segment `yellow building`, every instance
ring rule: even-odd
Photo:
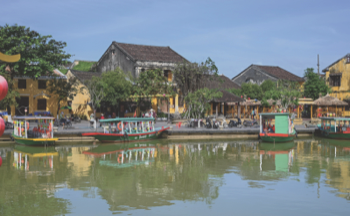
[[[20,97],[16,99],[17,101],[17,106],[11,106],[11,115],[43,115],[49,113],[56,117],[57,111],[57,96],[49,93],[48,88],[48,81],[53,78],[49,76],[42,76],[35,80],[31,78],[27,77],[15,77],[14,80],[15,91],[18,92]],[[61,73],[58,69],[54,69],[53,73],[63,79],[67,79],[65,75]],[[66,102],[62,101],[60,105],[61,107],[66,105]],[[66,114],[68,114],[69,110],[61,110]]]
[[[323,70],[321,71],[325,73],[325,78],[326,82],[332,89],[332,93],[330,93],[331,96],[339,99],[342,100],[350,99],[350,54],[348,54],[333,63]]]
[[[90,102],[90,95],[88,91],[85,87],[84,83],[86,80],[90,80],[93,76],[100,76],[100,73],[94,72],[88,72],[72,70],[72,69],[67,72],[67,79],[69,79],[72,77],[78,78],[77,79],[78,84],[77,89],[81,90],[76,95],[71,103],[72,112],[76,115],[81,116],[86,116],[89,121],[90,117],[90,114],[93,113],[92,107],[88,105],[88,102]],[[97,117],[99,117],[99,115],[97,112]]]

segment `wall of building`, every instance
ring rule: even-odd
[[[344,58],[335,64],[331,67],[329,69],[326,73],[325,76],[326,82],[329,86],[329,79],[330,71],[331,69],[335,69],[337,72],[342,73],[341,82],[340,86],[336,86],[332,87],[332,92],[330,95],[339,99],[342,100],[347,98],[350,99],[350,92],[348,92],[350,89],[350,64],[348,63],[346,63],[346,59]]]
[[[88,120],[90,120],[90,116],[93,111],[89,105],[86,104],[90,101],[90,96],[88,91],[85,89],[83,84],[78,80],[78,86],[77,88],[82,90],[83,91],[79,91],[72,101],[71,108],[72,106],[72,112],[77,115],[81,116],[84,115],[86,116]],[[67,78],[69,79],[74,76],[69,70],[67,73]]]
[[[52,94],[47,89],[39,89],[38,86],[38,80],[35,80],[27,78],[22,78],[26,80],[26,88],[24,89],[18,89],[18,79],[14,78],[15,91],[16,91],[23,97],[28,97],[29,101],[29,104],[27,114],[34,114],[34,112],[39,111],[49,111],[55,116],[56,116],[58,107],[57,100],[57,96]],[[37,100],[39,99],[46,99],[47,103],[46,106],[46,110],[39,110],[37,106]],[[11,116],[15,115],[16,108],[15,106],[11,106]],[[61,101],[60,106],[66,106],[67,104],[66,102],[62,102]],[[63,114],[68,114],[70,110],[61,110],[65,113]],[[48,87],[48,80],[46,80],[47,85]],[[34,98],[35,95],[36,97]]]
[[[260,85],[263,81],[268,80],[277,81],[277,79],[269,75],[258,70],[253,67],[250,67],[244,72],[233,80],[236,84],[241,85],[244,83],[247,83],[249,79],[249,82],[254,83]]]
[[[124,72],[131,72],[134,77],[136,76],[135,71],[135,62],[134,62],[125,54],[118,48],[113,44],[108,48],[108,49],[102,58],[98,63],[97,66],[97,71],[100,72],[114,71],[117,67],[121,68]]]

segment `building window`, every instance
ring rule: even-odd
[[[18,82],[18,89],[26,89],[26,79],[19,79]]]
[[[168,78],[169,74],[169,70],[164,70],[164,76]]]
[[[46,80],[38,80],[38,89],[46,89]]]
[[[46,106],[47,104],[46,99],[38,99],[37,102],[37,109],[40,110],[46,110]]]
[[[341,76],[337,75],[338,76],[330,76],[329,79],[329,85],[332,86],[340,86],[341,84]]]
[[[346,63],[350,63],[350,57],[347,57],[346,59]]]
[[[141,72],[145,72],[145,69],[143,68],[142,67]]]

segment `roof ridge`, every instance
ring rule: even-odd
[[[146,46],[157,47],[170,48],[171,50],[170,46],[162,46],[148,45],[137,44],[129,43],[125,43],[113,41],[113,43],[122,44],[132,45],[141,46]]]

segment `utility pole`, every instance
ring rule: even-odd
[[[317,71],[318,75],[320,75],[319,70],[319,53],[317,56]]]

